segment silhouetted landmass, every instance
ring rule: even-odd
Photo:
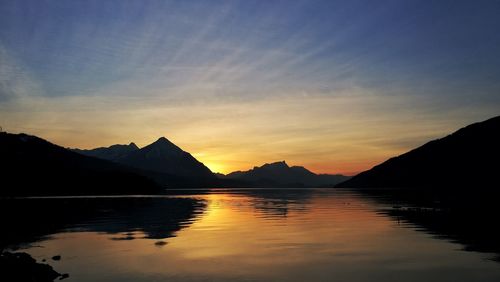
[[[288,166],[285,161],[262,165],[261,167],[254,167],[253,169],[246,171],[238,171],[230,173],[224,176],[219,174],[219,178],[226,179],[238,180],[247,182],[250,187],[332,187],[336,184],[350,178],[339,174],[335,175],[323,174],[316,174],[300,166]]]
[[[418,148],[387,161],[355,176],[351,179],[337,185],[337,187],[352,187],[365,194],[376,198],[380,201],[394,202],[395,208],[384,212],[400,220],[410,222],[421,227],[421,230],[441,238],[462,244],[465,250],[493,253],[499,258],[500,250],[500,231],[496,225],[500,211],[498,201],[500,195],[497,164],[500,156],[500,116],[467,126],[444,138],[432,141]]]
[[[355,176],[348,180],[336,186],[341,187],[389,188],[393,187],[404,188],[428,188],[434,190],[451,190],[455,192],[460,188],[467,188],[474,192],[498,189],[500,181],[498,175],[498,161],[500,157],[500,116],[485,121],[467,126],[444,138],[432,141],[416,149],[389,160]]]
[[[218,173],[213,173],[202,163],[197,160],[190,154],[184,151],[163,136],[155,142],[145,147],[140,149],[133,143],[126,145],[115,145],[88,150],[72,149],[76,152],[89,156],[97,157],[140,169],[143,174],[155,180],[162,185],[177,187],[282,187],[330,187],[349,178],[341,175],[315,174],[300,166],[289,167],[284,161],[265,165],[245,172],[239,171],[225,175]]]
[[[212,172],[202,163],[197,160],[190,154],[184,151],[174,144],[162,136],[155,142],[143,148],[131,152],[116,160],[118,162],[142,169],[163,173],[178,175],[183,177],[206,178],[214,178]]]
[[[202,163],[197,160],[190,154],[186,152],[162,136],[156,142],[139,149],[133,142],[129,145],[115,145],[108,147],[103,147],[90,150],[86,150],[72,149],[75,151],[84,155],[96,157],[108,160],[139,169],[146,175],[163,185],[174,187],[207,187],[211,185],[217,184],[218,181],[211,171]]]
[[[1,167],[2,174],[0,196],[27,195],[70,195],[93,194],[142,194],[157,193],[162,189],[154,181],[141,175],[133,169],[104,160],[84,156],[48,142],[40,138],[24,134],[12,134],[1,132],[0,137],[0,154],[2,158]]]
[[[61,274],[57,272],[50,266],[48,264],[38,263],[29,254],[20,252],[19,253],[1,252],[0,255],[0,279],[3,281],[32,282],[49,282],[53,281],[57,278],[63,278]],[[65,273],[64,278],[69,276]]]
[[[101,147],[93,149],[88,150],[74,149],[70,149],[81,154],[93,157],[114,161],[118,160],[124,157],[129,153],[140,149],[136,144],[132,142],[128,145],[123,145],[119,144],[108,147]]]

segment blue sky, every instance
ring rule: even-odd
[[[438,137],[460,126],[499,114],[500,107],[500,1],[157,1],[3,1],[0,5],[0,116],[3,127],[12,132],[30,132],[67,146],[89,147],[133,141],[146,144],[157,136],[165,135],[209,164],[222,170],[244,168],[254,162],[272,161],[282,158],[313,167],[320,171],[356,171],[421,143],[428,138]],[[287,152],[283,148],[282,140],[289,140]],[[247,147],[260,144],[255,153]],[[315,152],[311,147],[329,147]]]

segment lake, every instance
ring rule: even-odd
[[[39,261],[45,260],[59,272],[69,274],[67,281],[441,281],[500,281],[500,265],[496,249],[481,245],[474,247],[474,239],[452,231],[440,230],[420,217],[409,216],[404,211],[417,211],[426,215],[431,211],[404,205],[386,198],[371,196],[348,190],[322,189],[213,189],[209,190],[174,191],[172,195],[116,197],[73,197],[31,198],[2,200],[2,220],[4,227],[0,239],[4,247],[28,253]],[[58,254],[62,258],[57,261],[50,259]]]

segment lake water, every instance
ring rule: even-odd
[[[2,240],[11,247],[17,246],[17,250],[27,252],[40,261],[44,259],[59,272],[69,274],[67,281],[441,281],[500,281],[500,263],[494,260],[498,255],[487,251],[466,251],[467,246],[414,220],[394,215],[391,211],[399,208],[389,201],[365,196],[348,190],[316,189],[230,190],[214,189],[210,191],[192,191],[188,194],[178,190],[176,195],[149,197],[118,197],[19,199],[9,205],[14,209],[30,210],[29,216],[7,216]],[[50,258],[55,255],[62,255],[61,260],[55,261]]]

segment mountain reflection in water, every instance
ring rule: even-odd
[[[86,231],[104,233],[113,235],[112,239],[132,239],[137,238],[162,239],[172,237],[174,233],[192,222],[204,210],[205,202],[197,200],[184,198],[148,197],[68,197],[0,199],[0,217],[4,230],[0,235],[1,246],[13,246],[20,245],[50,238],[52,234],[63,232],[82,232]]]
[[[214,189],[210,190],[174,191],[178,195],[140,197],[20,199],[2,200],[2,222],[5,222],[1,237],[3,245],[16,246],[40,260],[59,253],[63,258],[53,266],[59,271],[69,273],[72,281],[200,281],[389,281],[498,281],[500,277],[500,264],[491,260],[498,251],[486,244],[479,248],[472,248],[471,240],[459,240],[460,233],[447,234],[448,229],[432,227],[443,225],[449,218],[432,216],[436,222],[430,225],[407,214],[409,204],[386,196],[363,194],[347,190],[321,189]],[[19,210],[30,211],[26,216],[17,216]]]

